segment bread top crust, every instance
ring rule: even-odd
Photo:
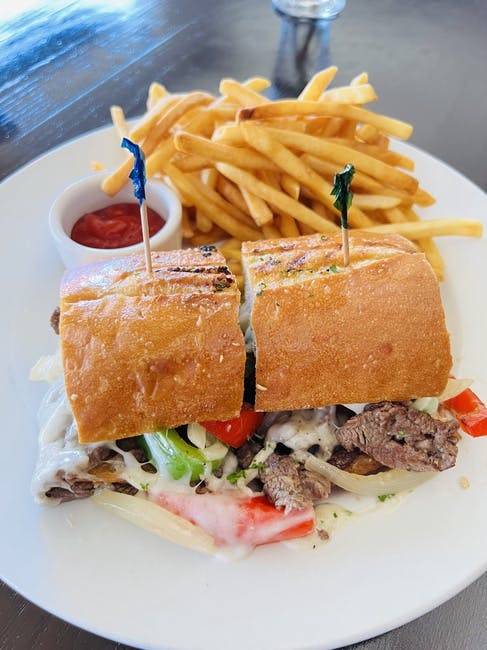
[[[301,409],[340,403],[358,403],[409,399],[422,396],[439,395],[445,387],[451,366],[450,345],[437,281],[429,264],[410,242],[400,236],[350,232],[350,265],[343,267],[340,236],[314,235],[288,240],[273,240],[245,243],[242,248],[244,265],[247,276],[247,295],[253,303],[251,321],[256,343],[256,410]]]
[[[83,443],[117,439],[196,421],[231,418],[239,414],[242,402],[245,359],[244,341],[238,322],[240,292],[220,253],[209,247],[201,249],[152,253],[153,273],[148,276],[142,256],[131,256],[67,271],[61,285],[60,332],[66,390],[78,428],[79,441]]]

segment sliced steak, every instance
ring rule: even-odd
[[[330,484],[326,479],[306,470],[290,456],[281,456],[274,453],[268,458],[263,467],[259,472],[259,477],[263,485],[263,491],[271,502],[277,507],[284,507],[287,512],[295,509],[299,510],[312,506],[314,500],[321,500],[327,497],[330,491]]]
[[[95,491],[95,485],[94,481],[90,480],[80,479],[76,477],[66,476],[65,479],[73,493],[75,498],[85,498],[93,495]]]
[[[89,463],[89,467],[92,468],[97,466],[104,462],[113,458],[118,454],[111,448],[107,446],[103,445],[104,446],[97,446],[88,452]]]
[[[138,489],[129,483],[125,481],[118,481],[110,483],[113,491],[133,496],[138,493]]]
[[[54,499],[59,499],[63,502],[67,502],[75,499],[78,497],[73,492],[68,489],[61,487],[51,487],[45,494],[46,497]]]
[[[306,469],[301,465],[299,465],[299,476],[302,487],[305,493],[313,502],[325,500],[329,496],[331,489],[331,482],[325,477],[316,473]]]
[[[263,468],[259,472],[259,477],[263,484],[263,491],[271,502],[277,507],[284,507],[287,512],[295,509],[299,510],[312,506],[312,501],[308,494],[306,494],[302,486],[299,474],[299,466],[297,462],[289,456],[280,456],[277,454],[272,454],[265,463]]]
[[[387,467],[416,471],[445,470],[455,465],[457,452],[458,426],[455,420],[444,421],[436,419],[425,413],[403,403],[383,402],[378,404],[370,405],[360,414],[349,419],[336,433],[338,442],[347,450],[359,449]]]
[[[240,466],[244,469],[247,469],[251,465],[256,454],[261,450],[263,446],[262,441],[252,438],[247,441],[239,448],[235,452]]]
[[[334,450],[332,455],[328,460],[329,463],[341,469],[355,474],[366,475],[376,472],[385,467],[382,464],[373,458],[365,454],[358,448],[347,450],[339,444]]]
[[[52,328],[57,335],[59,335],[60,310],[60,308],[56,307],[53,312],[50,318],[50,324]]]

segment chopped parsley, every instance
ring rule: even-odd
[[[258,286],[258,288],[256,292],[256,296],[260,296],[263,294],[265,287],[266,289],[266,285],[264,282],[260,282]]]
[[[140,486],[141,490],[146,491],[148,491],[149,487],[149,483],[141,483]]]
[[[214,285],[216,291],[219,292],[225,290],[228,286],[228,284],[224,282],[216,282]]]
[[[246,469],[239,470],[239,471],[228,474],[227,479],[231,484],[236,484],[240,478],[245,478],[247,470],[251,470],[255,469],[260,470],[264,468],[264,463],[260,462],[254,462]]]
[[[380,502],[384,502],[394,497],[396,495],[392,494],[383,494],[385,495],[380,495],[377,497]]]

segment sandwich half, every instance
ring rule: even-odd
[[[153,274],[146,274],[142,257],[134,256],[101,262],[67,271],[62,279],[59,328],[66,392],[77,426],[79,441],[85,443],[115,440],[208,419],[230,419],[240,413],[243,398],[245,355],[244,341],[238,322],[240,293],[222,255],[213,247],[153,253]]]
[[[250,325],[255,348],[256,366],[256,409],[264,411],[313,408],[333,404],[407,400],[423,396],[438,396],[444,391],[452,364],[449,339],[437,280],[425,257],[412,243],[400,236],[350,232],[350,264],[344,268],[340,235],[313,235],[296,238],[243,243],[242,251]]]

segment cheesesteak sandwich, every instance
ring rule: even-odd
[[[238,324],[240,293],[222,255],[213,247],[153,254],[153,274],[145,273],[142,257],[129,257],[68,271],[62,280],[59,325],[62,367],[41,408],[40,456],[32,484],[37,500],[53,503],[91,495],[137,523],[173,513],[210,537],[211,544],[252,546],[310,534],[316,527],[314,507],[339,488],[373,497],[404,491],[456,464],[458,423],[441,401],[463,390],[466,385],[448,379],[451,367],[450,345],[437,280],[422,253],[400,236],[351,232],[349,266],[343,266],[340,237],[319,235],[244,243],[241,254],[246,275],[245,299],[240,316],[246,340]],[[52,360],[40,360],[32,377],[53,379]]]

